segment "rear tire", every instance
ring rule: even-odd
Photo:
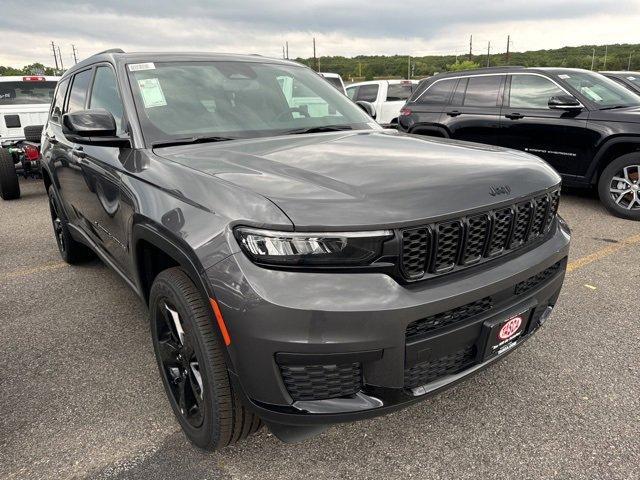
[[[24,127],[24,135],[26,140],[30,142],[37,143],[41,143],[41,138],[43,127],[42,125],[34,125],[32,126],[28,126]]]
[[[70,264],[76,264],[81,263],[93,258],[95,255],[88,247],[74,239],[70,233],[67,220],[61,208],[53,187],[54,186],[50,186],[48,191],[50,211],[55,238],[61,256],[64,261]]]
[[[19,182],[12,156],[8,149],[0,148],[0,195],[3,200],[11,200],[20,198],[20,189]]]
[[[162,271],[156,278],[151,288],[149,304],[152,340],[161,377],[168,398],[175,415],[187,438],[198,447],[207,450],[216,450],[235,443],[258,430],[262,425],[261,419],[245,408],[232,386],[227,369],[223,347],[212,316],[211,307],[203,298],[187,274],[179,266]]]
[[[604,206],[614,215],[622,218],[634,220],[640,220],[640,153],[631,153],[622,156],[614,160],[605,168],[600,177],[598,183],[598,189],[599,197]]]

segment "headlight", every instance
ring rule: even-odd
[[[315,233],[299,232],[283,232],[245,228],[237,228],[234,233],[244,252],[253,260],[258,263],[277,265],[312,266],[356,266],[369,264],[381,255],[383,242],[393,236],[392,232],[387,230],[363,232]]]

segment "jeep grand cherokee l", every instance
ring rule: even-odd
[[[73,264],[95,253],[131,286],[149,307],[150,329],[162,381],[174,413],[188,438],[201,448],[217,448],[233,443],[266,423],[278,437],[289,441],[315,432],[330,424],[380,415],[411,404],[487,366],[529,338],[548,317],[557,300],[564,277],[570,238],[568,228],[557,214],[561,178],[541,160],[522,152],[452,143],[383,130],[355,104],[311,70],[296,63],[259,57],[205,54],[128,54],[111,50],[89,58],[66,72],[59,84],[44,137],[44,181],[48,190],[55,238],[63,258]],[[292,81],[319,107],[314,115],[302,104],[289,105],[282,87]]]
[[[563,176],[565,184],[583,187],[597,186],[601,201],[610,212],[624,218],[640,220],[640,97],[605,76],[586,70],[562,68],[536,68],[508,67],[449,73],[435,76],[421,83],[407,103],[399,120],[399,129],[406,132],[465,140],[524,150],[543,158]]]

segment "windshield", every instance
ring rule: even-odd
[[[57,82],[45,81],[12,81],[10,82],[0,82],[0,105],[50,104],[53,98],[53,93]]]
[[[172,62],[136,64],[127,65],[141,125],[147,142],[153,144],[191,137],[204,137],[213,136],[233,138],[247,138],[279,135],[301,130],[337,126],[343,129],[367,129],[376,128],[371,118],[321,77],[305,67],[253,62],[208,61],[204,62]]]
[[[564,80],[584,96],[602,108],[636,106],[640,105],[640,97],[634,94],[614,81],[600,74],[589,72],[584,72],[580,71],[567,74],[559,74],[558,77]]]

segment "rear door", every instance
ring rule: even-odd
[[[500,111],[506,74],[488,74],[460,78],[450,104],[444,111],[441,122],[448,131],[451,138],[468,141],[490,144],[496,144],[500,122]]]
[[[592,154],[592,150],[598,137],[597,133],[588,131],[588,113],[587,109],[577,110],[558,110],[547,107],[550,96],[571,95],[555,82],[542,75],[530,73],[515,73],[510,75],[505,95],[505,105],[502,111],[499,145],[524,151],[537,155],[546,161],[562,174],[582,175]]]
[[[404,124],[406,119],[402,116],[399,121],[405,129],[408,127],[410,133],[433,135],[440,135],[442,130],[440,124],[444,109],[448,106],[453,92],[458,82],[458,78],[446,78],[441,80],[436,81],[426,88],[424,92],[418,95],[415,100],[411,102],[410,107],[414,121],[413,125],[408,125]]]

